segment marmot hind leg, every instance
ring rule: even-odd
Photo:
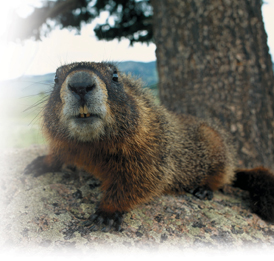
[[[207,173],[204,182],[204,184],[212,190],[217,190],[221,188],[225,185],[230,185],[234,179],[235,173],[235,161],[234,150],[230,143],[229,138],[226,133],[218,129],[218,127],[214,128],[206,124],[202,124],[199,129],[201,134],[201,140],[204,144],[206,149],[207,161],[211,163],[208,164]]]

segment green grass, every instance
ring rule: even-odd
[[[41,113],[42,105],[34,106],[47,96],[43,95],[37,95],[24,98],[11,98],[5,99],[2,97],[0,101],[0,110],[1,126],[0,145],[1,149],[16,148],[21,148],[29,146],[33,144],[45,144],[45,140],[42,134],[40,125]]]

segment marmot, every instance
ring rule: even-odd
[[[39,157],[26,167],[25,173],[42,173],[60,169],[63,163],[72,164],[92,174],[102,182],[101,188],[104,194],[96,212],[90,217],[90,221],[96,225],[104,223],[103,231],[113,226],[120,231],[123,213],[128,212],[138,204],[145,202],[164,193],[181,193],[185,191],[190,192],[201,199],[206,198],[211,199],[213,195],[212,191],[222,188],[225,184],[231,184],[249,191],[251,195],[253,211],[266,220],[274,222],[274,175],[268,170],[262,167],[249,170],[237,170],[235,162],[235,151],[228,133],[216,124],[190,116],[180,115],[170,112],[161,105],[156,105],[153,97],[146,89],[142,88],[142,82],[130,76],[121,73],[114,64],[106,63],[81,62],[64,65],[57,69],[54,86],[43,112],[43,131],[49,142],[49,155]]]

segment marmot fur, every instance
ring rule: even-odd
[[[72,164],[92,174],[102,182],[101,188],[104,194],[96,212],[89,218],[93,223],[98,224],[106,223],[106,227],[115,226],[119,231],[123,213],[129,211],[138,204],[145,202],[164,193],[177,193],[188,191],[200,198],[212,199],[212,191],[217,190],[227,184],[231,184],[250,191],[251,195],[253,210],[267,221],[274,221],[274,175],[262,167],[250,170],[236,170],[235,157],[235,151],[228,133],[216,124],[190,116],[173,114],[160,105],[156,105],[154,99],[147,90],[142,88],[142,82],[119,72],[115,65],[108,63],[81,62],[69,64],[58,68],[55,77],[55,84],[43,113],[43,126],[44,132],[49,142],[50,155],[37,158],[26,169],[26,173],[40,173],[59,169],[63,163]]]

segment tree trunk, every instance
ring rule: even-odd
[[[210,1],[200,0],[151,0],[154,11],[154,38],[157,48],[156,52],[158,65],[160,99],[165,106],[176,112],[190,114],[204,118],[212,117],[219,119],[226,128],[234,135],[238,153],[240,167],[251,167],[259,165],[263,165],[274,169],[273,151],[274,153],[274,137],[273,133],[274,121],[273,115],[274,109],[274,97],[273,92],[274,80],[271,60],[267,43],[267,38],[262,20],[261,7],[261,0],[214,0]]]

